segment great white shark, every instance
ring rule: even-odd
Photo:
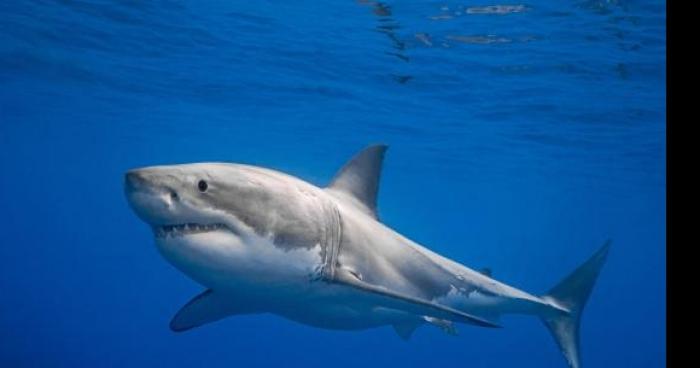
[[[361,151],[342,168],[327,187],[322,188],[278,171],[244,164],[204,163],[147,167],[128,171],[125,176],[125,193],[130,205],[137,215],[153,229],[158,250],[166,260],[207,289],[184,305],[169,324],[173,331],[183,331],[234,315],[261,313],[272,313],[309,325],[328,329],[361,330],[387,325],[393,327],[400,337],[408,339],[416,328],[425,324],[435,325],[451,334],[455,333],[455,322],[484,327],[499,327],[499,317],[505,314],[523,314],[539,317],[548,328],[571,368],[580,368],[579,327],[582,312],[609,251],[609,240],[589,259],[543,296],[531,294],[495,280],[488,270],[476,271],[436,253],[399,234],[379,221],[376,209],[378,187],[386,145],[373,145]]]

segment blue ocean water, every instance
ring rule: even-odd
[[[491,267],[495,278],[536,294],[547,291],[611,237],[614,246],[583,316],[581,342],[584,367],[656,367],[665,366],[665,134],[665,2],[653,0],[479,1],[199,1],[27,1],[0,1],[0,222],[3,234],[0,250],[0,367],[270,367],[565,367],[564,360],[543,325],[532,317],[508,316],[502,330],[459,326],[459,337],[449,336],[435,328],[421,327],[408,343],[399,339],[389,327],[354,333],[311,328],[270,315],[234,317],[181,334],[168,330],[169,319],[202,288],[167,264],[156,252],[150,229],[129,210],[122,189],[124,170],[147,165],[205,161],[245,162],[285,171],[324,186],[347,158],[366,145],[379,141],[389,144],[379,197],[379,212],[385,223],[421,244],[473,268]]]

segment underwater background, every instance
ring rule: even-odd
[[[131,212],[123,195],[124,171],[146,165],[207,161],[243,162],[282,170],[321,186],[327,184],[337,169],[358,150],[373,142],[389,143],[379,195],[379,215],[388,226],[431,249],[475,269],[490,267],[496,279],[536,294],[544,293],[611,238],[612,250],[584,313],[581,332],[582,361],[585,367],[661,367],[665,365],[666,108],[665,99],[665,2],[655,0],[459,1],[92,1],[0,1],[0,261],[0,367],[534,367],[565,367],[565,362],[542,323],[533,317],[506,316],[501,330],[459,325],[459,336],[450,336],[431,326],[422,327],[405,343],[389,327],[359,332],[328,331],[301,325],[272,315],[238,316],[176,335],[167,326],[175,312],[202,288],[169,265],[157,254],[151,230]]]

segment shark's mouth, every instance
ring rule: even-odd
[[[157,238],[161,238],[178,237],[187,235],[217,231],[223,230],[235,233],[231,228],[223,224],[218,223],[212,224],[207,224],[188,223],[184,224],[167,225],[154,227],[154,233]]]

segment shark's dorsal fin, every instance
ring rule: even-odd
[[[350,200],[355,202],[356,206],[366,213],[377,219],[376,208],[377,196],[383,159],[386,150],[388,146],[383,144],[379,144],[369,146],[355,155],[351,160],[346,163],[336,175],[327,189],[348,195]]]

